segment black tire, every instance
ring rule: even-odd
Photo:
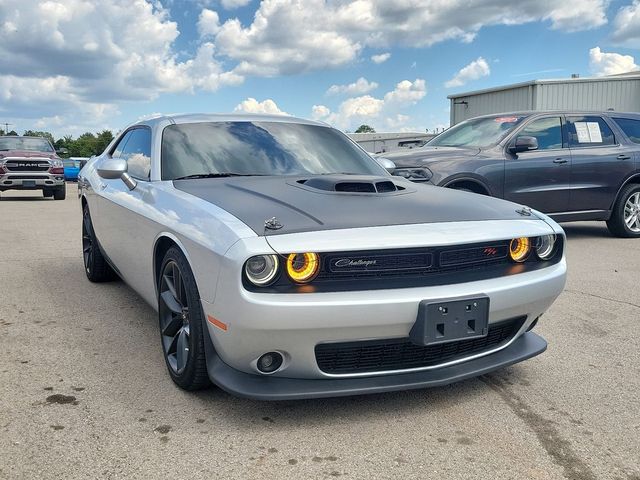
[[[640,184],[629,184],[622,189],[614,205],[610,218],[607,222],[607,226],[610,232],[615,236],[623,238],[640,238]],[[638,219],[629,226],[625,220],[630,217]],[[633,216],[635,211],[635,218]]]
[[[158,282],[159,323],[163,353],[169,374],[176,385],[185,390],[200,390],[210,385],[206,364],[205,349],[204,315],[200,303],[200,298],[194,276],[186,258],[180,249],[174,246],[167,251],[162,262]]]
[[[64,200],[66,197],[66,184],[59,187],[57,187],[53,190],[53,194],[54,200]]]
[[[44,188],[43,193],[44,198],[49,198],[53,196],[54,195],[53,190],[49,189],[45,189]]]
[[[98,283],[109,281],[115,279],[116,275],[103,256],[93,229],[88,206],[84,204],[83,209],[82,236],[83,258],[86,276],[91,282]]]

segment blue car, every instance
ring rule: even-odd
[[[81,160],[86,160],[85,158],[75,157],[71,157],[71,158],[63,160],[64,172],[64,177],[66,181],[77,181],[79,172],[81,168]]]

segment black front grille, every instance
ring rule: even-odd
[[[316,360],[321,371],[331,374],[347,374],[409,369],[436,365],[489,350],[512,338],[524,323],[526,317],[521,317],[489,325],[488,335],[484,337],[429,346],[421,346],[413,344],[408,338],[320,344],[315,347]]]
[[[27,171],[46,171],[50,169],[50,165],[48,161],[41,161],[19,160],[10,160],[5,163],[5,168],[9,171],[18,171],[22,172]]]

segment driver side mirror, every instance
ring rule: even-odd
[[[530,136],[518,136],[515,141],[515,142],[509,149],[512,153],[516,153],[534,150],[538,150],[538,143],[537,138]]]
[[[137,183],[127,172],[127,162],[122,159],[106,158],[108,159],[103,160],[97,168],[97,172],[100,177],[106,179],[121,179],[130,190],[132,190],[136,187]]]
[[[394,162],[386,158],[382,157],[374,157],[377,163],[384,168],[390,173],[392,174],[395,170],[396,166]]]

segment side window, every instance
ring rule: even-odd
[[[612,118],[619,127],[627,136],[632,142],[636,143],[640,143],[640,120],[631,119],[627,118]]]
[[[563,148],[561,117],[549,117],[547,118],[541,118],[533,121],[524,127],[518,134],[518,136],[528,136],[535,137],[538,142],[538,150],[555,149]]]
[[[133,131],[129,131],[122,137],[118,143],[113,151],[112,156],[112,158],[120,158],[122,154],[122,151],[128,140],[132,132]]]
[[[615,145],[615,138],[611,129],[602,117],[594,116],[576,116],[567,118],[568,131],[569,135],[569,144],[571,148],[599,146]]]
[[[121,154],[121,158],[127,161],[128,167],[128,173],[134,178],[148,181],[150,177],[151,163],[151,133],[149,129],[145,128],[136,128],[131,130],[129,138],[124,147]]]

